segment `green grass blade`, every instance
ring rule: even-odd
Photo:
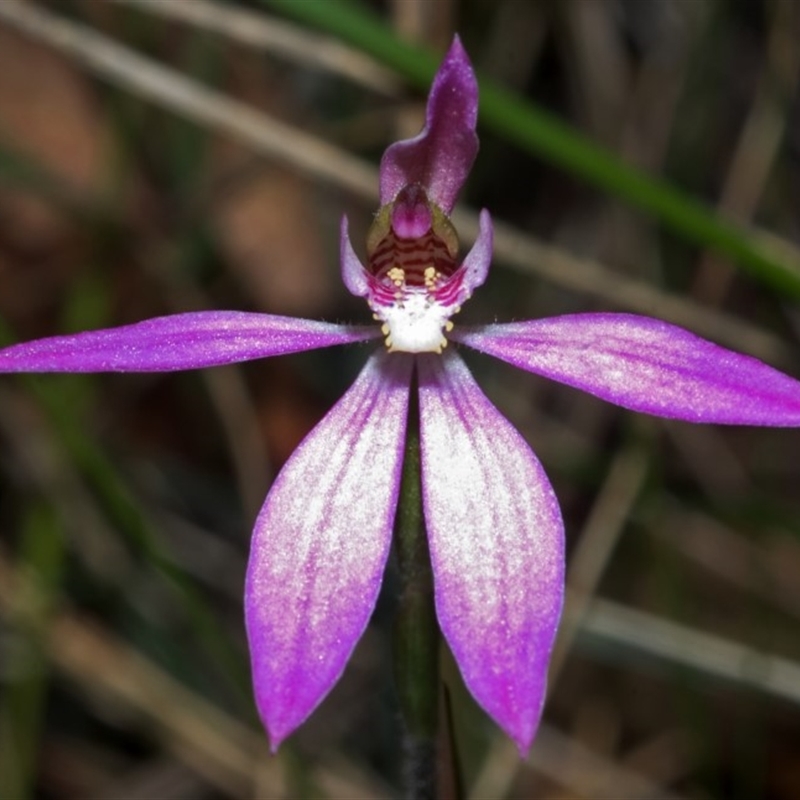
[[[47,692],[50,676],[42,638],[57,605],[66,550],[62,530],[54,512],[48,506],[33,504],[28,508],[22,527],[19,545],[18,569],[29,574],[35,583],[36,595],[27,598],[16,630],[21,645],[21,659],[24,665],[18,665],[16,674],[8,681],[0,710],[0,796],[22,800],[35,796],[37,765],[43,727]]]

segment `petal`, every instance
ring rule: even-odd
[[[526,370],[560,381],[632,410],[694,422],[774,426],[800,426],[800,382],[751,357],[722,348],[683,329],[655,319],[625,314],[577,314],[538,320],[457,330],[450,335],[453,339]]]
[[[562,606],[564,579],[563,525],[558,503],[541,465],[520,435],[483,395],[462,360],[452,352],[445,357],[421,356],[419,362],[422,473],[424,508],[435,580],[436,605],[439,621],[468,687],[477,701],[515,741],[523,755],[529,747],[538,724],[545,695],[547,667]]]
[[[403,356],[389,356],[383,352],[373,355],[352,387],[299,447],[277,477],[255,525],[246,580],[245,611],[257,706],[270,736],[273,749],[311,714],[337,681],[375,606],[390,543],[399,487],[412,360]]]
[[[369,286],[368,282],[367,271],[353,249],[349,236],[347,216],[343,216],[340,229],[340,257],[342,278],[346,287],[352,295],[363,297],[368,293]]]
[[[460,304],[466,301],[472,294],[474,290],[485,282],[491,264],[493,252],[493,229],[490,215],[486,210],[482,210],[479,219],[479,235],[467,255],[458,271],[463,271],[463,277],[456,302]]]
[[[478,140],[475,132],[478,106],[478,87],[470,61],[457,35],[434,79],[428,98],[425,126],[419,136],[392,144],[385,152],[380,165],[380,193],[381,205],[391,202],[403,187],[413,184],[421,184],[430,198],[447,214],[451,211],[468,174],[478,150]]]
[[[179,314],[155,318],[124,326],[36,340],[13,345],[0,350],[0,372],[40,372],[169,371],[207,367],[367,340],[380,335],[376,328],[347,326],[294,318],[234,311],[210,311]]]

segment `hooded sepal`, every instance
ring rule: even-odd
[[[424,189],[429,199],[447,214],[451,212],[479,149],[476,131],[478,104],[478,86],[470,61],[457,35],[434,79],[427,102],[425,127],[417,137],[392,144],[385,152],[380,164],[380,192],[381,206],[392,202],[403,187],[416,184]]]

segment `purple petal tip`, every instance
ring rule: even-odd
[[[245,587],[245,619],[250,649],[256,705],[267,729],[272,753],[311,714],[341,676],[350,655],[367,623],[379,591],[388,550],[399,487],[412,360],[377,353],[368,362],[351,388],[297,449],[278,476],[255,523]]]
[[[474,77],[471,62],[458,34],[455,34],[444,60],[444,64],[452,65],[460,69],[469,71],[474,82]]]
[[[563,525],[557,499],[538,460],[520,435],[484,396],[461,359],[453,353],[440,357],[423,355],[418,359],[419,378],[423,501],[434,575],[437,617],[467,687],[479,704],[514,741],[522,755],[531,745],[544,703],[549,660],[562,607],[564,579]]]
[[[628,409],[674,419],[705,423],[791,427],[800,426],[800,382],[753,358],[726,349],[661,320],[628,314],[586,313],[506,324],[490,325],[471,331],[454,331],[451,338],[531,372],[571,385]]]
[[[427,102],[425,126],[419,136],[392,144],[384,153],[380,169],[380,196],[382,205],[393,201],[402,188],[416,184],[424,189],[428,197],[446,213],[450,213],[465,181],[477,153],[478,141],[475,132],[478,108],[478,86],[471,63],[460,41],[456,35],[434,78]]]

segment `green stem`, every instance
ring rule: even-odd
[[[437,756],[436,752],[437,718],[440,685],[439,672],[439,632],[433,600],[433,580],[422,508],[419,436],[419,416],[415,390],[412,396],[399,503],[395,525],[394,543],[400,577],[399,606],[395,622],[394,641],[394,672],[404,726],[403,758],[409,799],[419,800],[436,798]]]

